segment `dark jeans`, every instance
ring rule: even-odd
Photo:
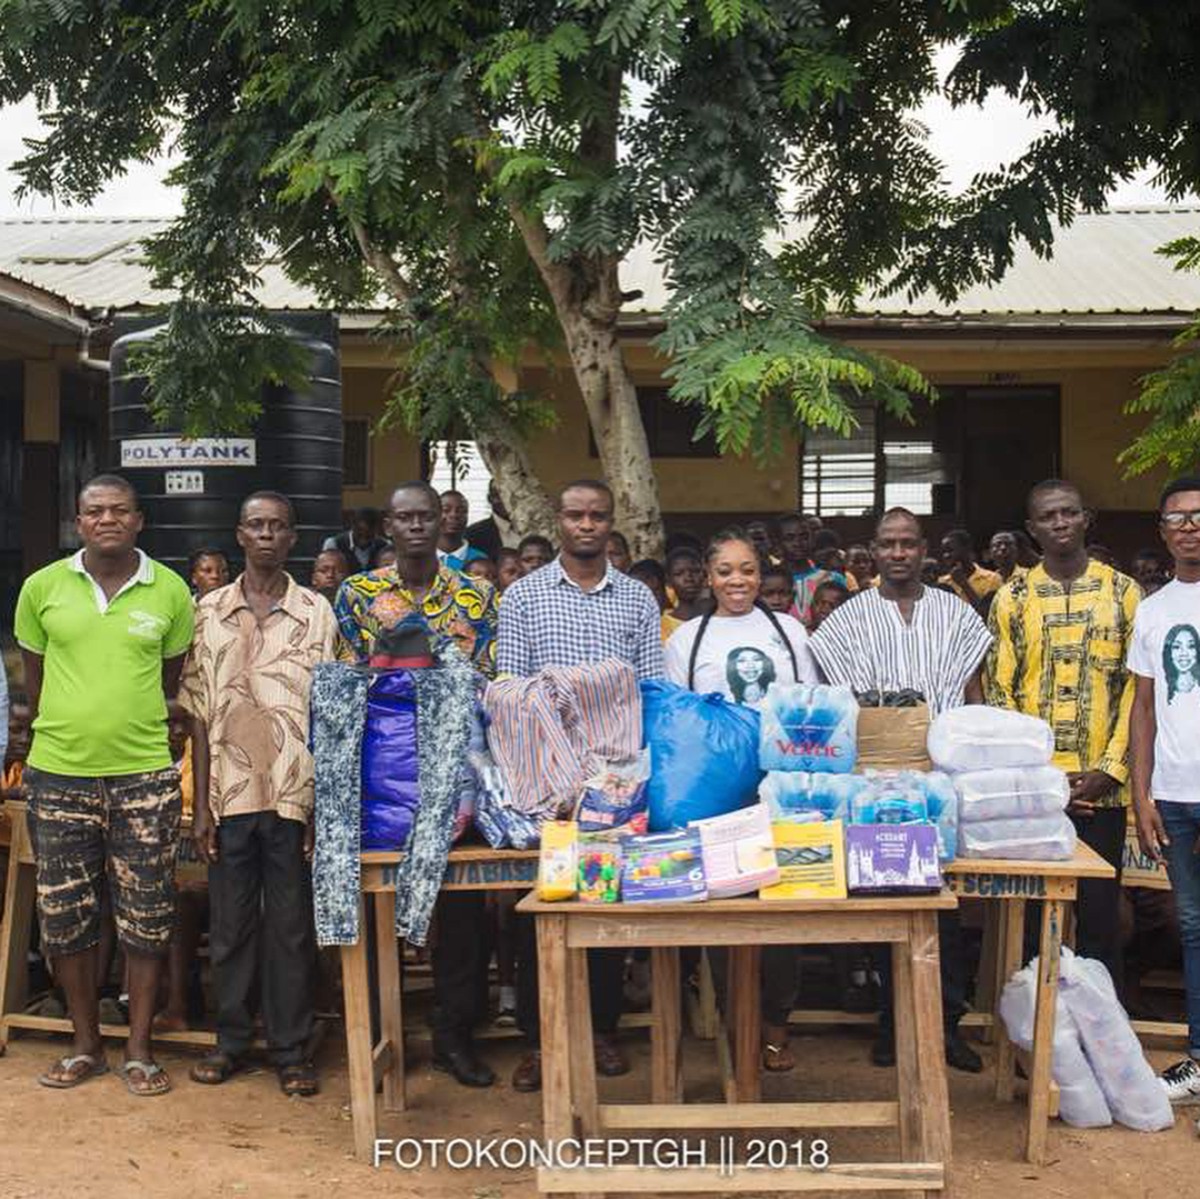
[[[271,1058],[277,1066],[300,1064],[314,1025],[313,993],[316,952],[309,870],[303,856],[304,824],[267,812],[222,818],[218,831],[219,860],[208,868],[211,915],[210,948],[217,1004],[218,1045],[223,1052],[236,1056],[247,1052],[253,1039],[254,1025],[251,1002],[261,945],[262,1008]]]
[[[430,1017],[435,1040],[464,1036],[469,1037],[473,1026],[486,1014],[487,1000],[486,974],[489,944],[485,920],[485,893],[444,891],[439,896],[435,909],[436,939],[431,957],[434,1005]]]
[[[938,913],[939,951],[944,1027],[947,1032],[954,1031],[966,1010],[967,978],[967,960],[959,910]],[[894,1029],[894,992],[892,972],[892,959],[890,946],[885,946],[877,953],[876,962],[881,981],[880,1031],[891,1036]]]
[[[1176,904],[1182,952],[1189,1033],[1189,1054],[1200,1060],[1200,853],[1200,803],[1187,803],[1160,801],[1157,805],[1170,843],[1164,848],[1164,856]]]
[[[605,1035],[615,1032],[623,1007],[624,950],[588,950],[589,987],[594,1034]],[[536,1049],[540,1043],[540,1014],[535,925],[533,916],[516,915],[517,975],[517,1023],[531,1047]]]

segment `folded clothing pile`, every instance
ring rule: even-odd
[[[958,849],[961,857],[1030,860],[1067,860],[1075,853],[1076,832],[1065,811],[1069,796],[1069,785],[1065,773],[1050,764],[1054,747],[1051,726],[1038,718],[998,708],[970,705],[944,712],[931,723],[928,743],[930,755],[936,767],[952,776],[958,799],[959,830]]]

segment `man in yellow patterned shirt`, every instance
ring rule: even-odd
[[[1132,579],[1087,555],[1085,540],[1091,518],[1076,487],[1060,480],[1048,480],[1035,486],[1029,494],[1027,529],[1043,549],[1044,559],[1022,578],[1015,576],[997,593],[989,616],[994,643],[987,664],[987,702],[1037,716],[1051,724],[1055,740],[1054,763],[1068,773],[1071,787],[1068,811],[1082,839],[1117,869],[1117,879],[1080,882],[1077,905],[1079,953],[1102,960],[1120,986],[1118,919],[1119,883],[1128,801],[1128,732],[1134,685],[1124,663],[1141,591]]]

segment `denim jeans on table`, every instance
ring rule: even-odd
[[[1200,1060],[1200,855],[1196,852],[1200,829],[1200,803],[1159,801],[1157,805],[1169,842],[1164,853],[1168,874],[1175,897],[1182,950],[1189,1031],[1189,1054]]]

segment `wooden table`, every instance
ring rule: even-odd
[[[383,935],[394,929],[396,876],[402,852],[368,852],[362,854],[358,922],[360,934],[357,944],[340,947],[355,1155],[361,1162],[372,1163],[377,1132],[376,1086],[382,1081],[384,1110],[399,1112],[405,1109],[404,1039],[399,942],[395,935]],[[536,883],[538,852],[473,848],[451,850],[442,891],[529,890]],[[370,978],[366,932],[367,896],[374,909],[377,934],[375,979]],[[372,1042],[370,1008],[372,983],[378,992],[380,1020],[380,1039]]]
[[[1016,1064],[1015,1048],[1008,1039],[1001,1020],[995,1017],[1000,992],[1023,961],[1026,902],[1033,900],[1042,902],[1042,910],[1032,1063],[1029,1073],[1029,1105],[1025,1155],[1029,1163],[1044,1164],[1047,1140],[1051,1086],[1051,1061],[1063,931],[1069,905],[1074,902],[1080,878],[1114,878],[1114,868],[1080,840],[1071,859],[1065,861],[1039,862],[996,859],[959,859],[942,867],[948,887],[962,899],[980,899],[997,903],[998,947],[992,994],[981,997],[990,1007],[997,1047],[996,1096],[1009,1102],[1015,1094]]]
[[[544,1140],[551,1143],[598,1136],[610,1130],[780,1129],[791,1142],[801,1130],[823,1131],[840,1127],[899,1127],[901,1161],[879,1163],[834,1162],[824,1171],[809,1167],[728,1173],[726,1163],[679,1166],[667,1174],[624,1164],[586,1170],[541,1166],[537,1183],[542,1192],[561,1192],[899,1190],[932,1194],[943,1189],[950,1152],[949,1110],[944,1056],[936,913],[957,906],[954,897],[946,891],[933,896],[778,902],[749,899],[634,905],[543,903],[531,895],[518,904],[518,912],[536,917],[540,980]],[[899,1097],[897,1102],[759,1103],[760,1003],[757,962],[763,944],[891,943],[893,952]],[[656,1020],[652,1041],[652,1075],[657,1091],[649,1104],[600,1104],[597,1095],[587,974],[588,948],[648,948],[660,957],[654,961]],[[722,1104],[684,1104],[680,1079],[678,948],[686,946],[729,946],[731,1026],[734,1040],[733,1085]],[[676,963],[660,980],[660,960]]]

